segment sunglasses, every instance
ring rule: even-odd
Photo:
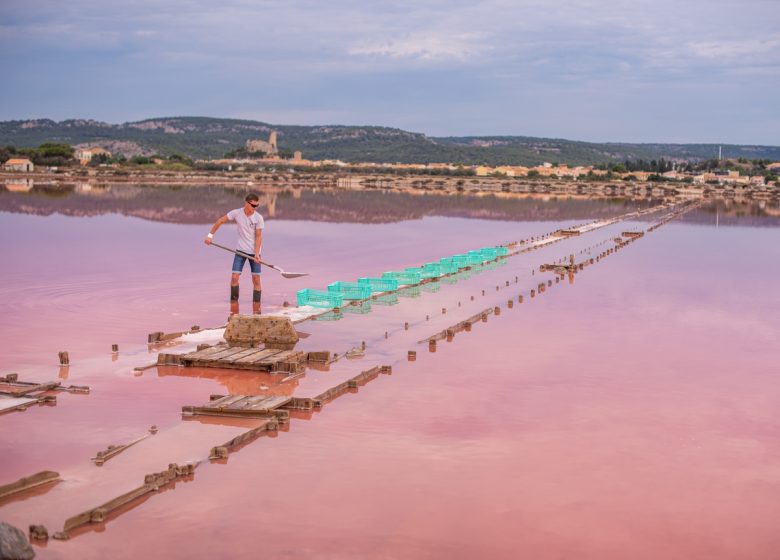
[[[261,204],[257,203],[253,204],[254,203],[248,202],[249,205],[254,208],[256,208]]]

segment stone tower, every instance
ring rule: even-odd
[[[277,134],[275,131],[271,131],[267,142],[263,140],[248,140],[246,143],[246,150],[251,153],[256,152],[262,152],[268,156],[274,156],[278,155],[277,138]]]

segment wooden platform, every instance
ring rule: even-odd
[[[252,417],[282,416],[284,420],[288,417],[288,413],[276,414],[286,405],[291,402],[293,397],[228,395],[211,401],[203,406],[182,406],[182,416],[204,415],[237,417],[241,418]]]
[[[41,383],[20,381],[17,374],[0,375],[0,414],[16,410],[25,410],[33,404],[56,404],[56,396],[49,393],[56,391],[64,391],[74,393],[89,394],[89,386],[62,386],[60,381],[52,381]]]
[[[303,365],[307,359],[307,353],[300,351],[216,346],[210,348],[177,356],[178,360],[173,363],[178,363],[186,367],[201,367],[239,369],[259,371],[290,373],[297,372]],[[166,355],[161,354],[163,363],[171,363],[164,358]]]

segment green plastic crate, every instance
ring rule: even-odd
[[[396,280],[400,284],[418,284],[422,279],[420,272],[398,271],[394,272],[387,272],[383,273],[382,277]]]
[[[509,255],[509,248],[504,246],[498,246],[496,248],[498,256],[505,256]]]
[[[343,298],[341,294],[327,291],[308,289],[303,289],[296,292],[298,306],[310,306],[322,308],[329,308],[340,307],[343,303]]]
[[[444,274],[440,262],[430,262],[426,263],[422,266],[423,272],[423,278],[437,278]]]
[[[480,249],[480,251],[486,261],[488,261],[496,259],[498,255],[496,248],[491,248],[487,247],[489,248],[484,248]]]
[[[410,267],[405,270],[408,272],[418,273],[422,279],[435,278],[439,277],[442,274],[438,266],[433,267],[428,265],[430,265],[434,263],[429,263],[422,267]]]
[[[443,274],[450,274],[454,273],[458,271],[460,267],[454,263],[453,258],[442,258],[439,262],[440,267]]]
[[[475,250],[477,251],[469,251],[467,254],[468,263],[471,265],[476,265],[480,264],[485,261],[481,251]]]
[[[358,279],[358,283],[369,286],[372,292],[383,292],[396,290],[398,287],[398,280],[390,278],[363,277]]]
[[[356,282],[346,282],[338,281],[328,285],[328,291],[331,293],[338,293],[346,300],[367,299],[371,294],[371,290],[370,286],[364,284],[360,284]]]
[[[457,266],[459,269],[468,266],[469,264],[468,256],[465,254],[457,254],[452,256],[452,260],[453,264]]]

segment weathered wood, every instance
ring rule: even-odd
[[[331,401],[352,389],[356,389],[360,386],[375,378],[381,373],[385,373],[389,374],[392,369],[388,366],[375,366],[331,388],[312,399],[314,405],[319,407],[326,402]]]
[[[255,353],[249,355],[236,361],[237,364],[245,364],[250,365],[268,358],[272,356],[276,355],[282,352],[281,350],[273,349],[257,349]]]
[[[255,439],[264,433],[270,431],[276,431],[278,428],[278,421],[274,418],[270,418],[260,426],[251,429],[233,438],[222,445],[213,447],[210,452],[209,460],[227,459],[229,452]]]
[[[194,352],[186,354],[183,357],[195,359],[205,359],[213,355],[221,352],[227,349],[228,347],[223,345],[221,346],[213,346]]]
[[[307,353],[299,351],[263,348],[227,347],[222,346],[218,349],[211,348],[178,356],[183,366],[206,367],[263,371],[289,373],[296,373],[300,371],[309,354],[313,354],[321,359],[330,357],[328,352]]]
[[[182,415],[187,416],[204,415],[238,417],[261,417],[278,415],[277,411],[282,408],[291,401],[293,397],[259,395],[261,396],[231,395],[208,402],[201,406],[182,406]],[[283,414],[284,418],[288,416]]]
[[[214,400],[210,401],[207,405],[204,405],[205,408],[218,408],[229,407],[233,403],[245,397],[242,395],[227,395],[227,396]]]
[[[97,507],[86,511],[67,519],[64,524],[63,537],[67,539],[67,532],[86,524],[104,522],[109,513],[149,493],[158,491],[162,487],[180,477],[192,475],[196,465],[192,464],[182,465],[171,464],[167,470],[159,473],[155,473],[145,476],[145,480],[143,485],[117,497]]]
[[[12,483],[0,486],[0,498],[2,498],[49,483],[59,481],[60,477],[59,473],[52,471],[42,471],[28,477],[24,477]]]
[[[4,396],[0,398],[0,414],[17,410],[23,410],[30,406],[39,402],[39,399],[35,397],[8,397]]]
[[[87,386],[62,386],[60,381],[52,381],[43,383],[19,381],[17,374],[10,374],[5,377],[0,377],[0,394],[6,394],[12,396],[22,396],[32,392],[59,391],[65,391],[75,393],[84,393],[88,394],[91,389]]]
[[[115,456],[132,446],[142,441],[152,435],[157,433],[157,429],[154,425],[147,433],[125,444],[119,445],[110,445],[104,450],[97,453],[95,458],[91,458],[99,467]]]
[[[446,339],[464,330],[469,326],[479,322],[485,316],[494,313],[496,309],[488,308],[472,316],[467,319],[440,331],[434,334],[417,341],[418,344],[435,342]]]
[[[51,381],[46,383],[36,384],[28,387],[14,392],[14,396],[25,396],[31,393],[38,392],[43,392],[52,390],[60,386],[62,384],[58,381]]]
[[[224,350],[209,357],[206,361],[210,362],[221,361],[234,355],[244,352],[247,349],[240,347],[232,347]]]
[[[220,359],[220,362],[222,362],[230,364],[234,363],[240,359],[255,353],[257,352],[257,348],[249,348],[225,358]]]

